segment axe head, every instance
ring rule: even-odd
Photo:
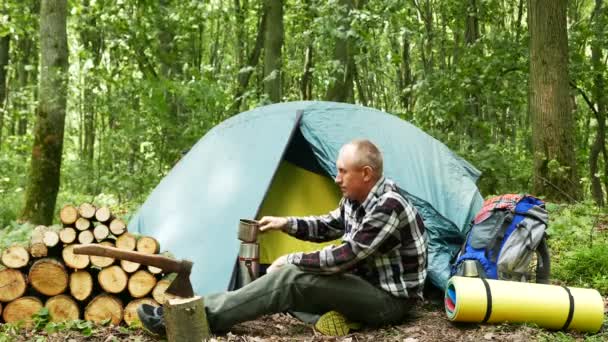
[[[179,263],[181,264],[180,270],[177,272],[177,276],[166,290],[167,293],[181,297],[188,298],[194,296],[192,285],[190,281],[190,276],[191,270],[193,263],[188,260],[183,260]]]

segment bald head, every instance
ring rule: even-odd
[[[357,139],[359,140],[354,140],[344,145],[340,150],[340,154],[347,153],[350,155],[355,166],[360,167],[369,166],[373,171],[374,175],[379,179],[383,173],[383,159],[382,154],[375,144],[366,139]]]

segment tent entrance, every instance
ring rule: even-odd
[[[310,146],[297,125],[280,163],[256,216],[257,219],[266,216],[297,216],[320,215],[325,214],[337,207],[341,198],[341,193],[331,177],[326,174],[317,161]],[[320,249],[325,246],[337,242],[321,243],[316,243],[301,241],[281,232],[275,231],[259,235],[260,249],[260,264],[269,264],[282,255],[300,251],[312,251]]]

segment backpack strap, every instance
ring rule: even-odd
[[[504,212],[500,226],[495,237],[486,249],[486,254],[486,258],[494,263],[496,263],[498,259],[498,255],[502,246],[503,240],[510,224],[512,221],[513,217],[511,212]],[[487,255],[490,250],[492,255]]]

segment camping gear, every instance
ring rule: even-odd
[[[549,329],[575,330],[583,332],[597,332],[601,328],[604,317],[604,302],[598,291],[591,289],[558,286],[552,285],[454,276],[449,281],[445,293],[445,310],[449,320],[460,322],[483,323],[500,323],[504,322],[517,323],[534,323],[541,327]]]
[[[485,278],[524,281],[532,280],[530,276],[530,264],[536,250],[544,251],[538,256],[536,272],[536,282],[543,283],[548,283],[549,275],[549,257],[544,239],[548,220],[548,215],[543,201],[534,197],[526,195],[508,194],[491,198],[485,201],[483,207],[476,216],[465,243],[461,249],[452,268],[452,275],[464,275],[464,265],[471,267],[471,262],[477,265],[479,275]]]
[[[259,218],[264,214],[279,216],[324,214],[337,207],[341,195],[333,180],[336,174],[335,162],[341,145],[357,138],[367,138],[374,142],[384,154],[384,174],[398,184],[406,197],[415,205],[425,222],[429,239],[429,279],[437,286],[444,288],[450,274],[450,261],[463,242],[467,227],[483,201],[475,183],[480,174],[478,170],[438,141],[414,126],[396,116],[373,109],[351,104],[313,101],[280,103],[254,109],[229,118],[206,133],[160,182],[129,222],[129,231],[154,236],[166,248],[175,252],[178,257],[193,260],[197,265],[191,281],[198,293],[211,293],[226,290],[236,279],[239,242],[234,236],[234,223],[240,218]],[[281,232],[260,234],[260,261],[266,265],[284,253],[317,249],[321,245],[301,243]],[[314,179],[314,186],[305,182]]]
[[[240,279],[239,288],[251,282],[257,278],[259,274],[259,244],[255,243],[247,243],[243,242],[240,246],[238,257],[239,267],[238,265]]]
[[[240,219],[239,223],[238,234],[238,239],[244,242],[252,243],[253,242],[257,242],[257,238],[259,227],[258,222],[254,220]]]
[[[95,244],[84,244],[75,246],[73,250],[74,254],[80,254],[107,257],[134,262],[149,266],[153,266],[161,269],[166,273],[177,273],[176,277],[171,284],[166,290],[167,293],[182,297],[194,297],[194,292],[190,280],[190,276],[193,263],[188,260],[176,260],[163,256],[131,251],[112,247]]]

